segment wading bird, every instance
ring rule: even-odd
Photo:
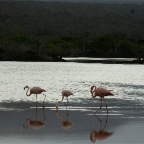
[[[31,90],[29,86],[25,86],[24,89],[24,91],[27,87],[26,95],[29,96],[32,94],[36,94],[36,102],[37,100],[37,94],[41,94],[42,92],[46,92],[46,90],[42,89],[39,87],[32,87]],[[28,95],[28,93],[29,89],[30,91]],[[46,96],[46,95],[45,94],[45,96]],[[45,101],[45,98],[44,99]],[[44,102],[43,103],[44,105]],[[44,106],[43,105],[43,107],[44,107]]]
[[[69,102],[68,99],[69,96],[74,94],[69,90],[63,90],[62,93],[62,99],[61,103],[63,101],[64,97],[67,97],[67,102]]]
[[[101,104],[99,109],[97,109],[95,113],[102,108],[102,100],[104,100],[107,111],[108,114],[108,112],[107,105],[105,100],[104,97],[107,96],[114,96],[114,95],[111,91],[113,90],[109,90],[102,88],[94,86],[92,86],[90,91],[92,95],[93,98],[96,98],[94,97],[99,96],[101,99]]]

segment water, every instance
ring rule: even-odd
[[[115,97],[107,98],[108,101],[114,101],[113,107],[118,105],[117,103],[121,101],[127,105],[127,100],[135,104],[140,103],[144,104],[144,93],[143,84],[144,72],[143,74],[144,69],[143,65],[128,65],[118,64],[120,65],[114,64],[96,64],[74,63],[56,63],[36,62],[38,63],[30,62],[0,62],[0,78],[1,76],[0,89],[1,93],[0,100],[1,103],[24,102],[35,102],[35,96],[33,95],[27,97],[23,88],[27,85],[31,87],[38,86],[46,90],[47,100],[51,103],[55,103],[61,100],[61,92],[63,89],[67,89],[71,90],[75,95],[69,98],[71,102],[75,103],[75,106],[80,106],[79,103],[84,106],[92,102],[90,99],[91,98],[90,93],[90,87],[93,85],[104,87],[108,89],[112,89],[116,96]],[[44,95],[38,95],[38,102],[43,101]]]
[[[0,78],[1,76],[0,85],[0,89],[1,93],[0,102],[9,101],[34,101],[36,96],[27,97],[23,88],[27,85],[31,87],[35,86],[39,86],[47,90],[48,101],[55,101],[61,99],[61,91],[64,89],[70,89],[74,94],[72,100],[76,100],[78,101],[82,98],[90,98],[90,86],[93,85],[105,87],[105,88],[114,90],[117,95],[116,97],[120,99],[140,100],[144,100],[143,92],[144,93],[143,85],[144,79],[144,72],[143,74],[144,69],[143,65],[126,65],[118,64],[120,65],[114,64],[93,64],[71,63],[37,63],[29,62],[31,63],[21,62],[0,62]],[[43,96],[39,96],[38,99],[41,100],[43,99]]]
[[[141,135],[144,131],[143,121],[144,119],[144,91],[143,87],[144,77],[144,69],[143,65],[111,64],[80,63],[68,62],[56,63],[50,62],[0,62],[0,90],[1,94],[0,99],[0,113],[1,117],[0,122],[0,138],[2,143],[39,143],[79,143],[91,143],[89,138],[90,133],[92,129],[99,130],[101,125],[105,125],[107,115],[104,103],[102,109],[96,114],[100,117],[98,118],[94,116],[94,112],[100,105],[99,97],[93,100],[90,93],[90,87],[93,85],[104,87],[113,90],[115,96],[106,97],[109,113],[106,126],[106,130],[113,133],[112,137],[100,142],[103,143],[143,143],[143,136]],[[36,99],[34,95],[27,97],[24,88],[27,85],[31,87],[38,86],[46,90],[47,97],[45,103],[45,110],[41,110],[42,103],[44,96],[42,95],[38,95],[38,105],[37,110],[35,103]],[[65,104],[59,106],[59,117],[55,110],[55,104],[61,100],[61,91],[64,89],[69,89],[75,94],[70,97],[68,106],[65,106],[67,100],[63,100]],[[31,128],[25,129],[23,126],[27,119],[36,120],[40,120],[44,122],[45,126],[39,130],[34,130]],[[72,127],[67,130],[63,129],[62,126],[61,118],[65,119],[74,123]],[[98,120],[101,119],[101,122]]]

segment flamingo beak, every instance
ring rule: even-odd
[[[27,124],[23,124],[23,128],[27,129],[28,127],[28,125]]]
[[[24,90],[27,88],[28,88],[30,87],[26,86],[25,85]]]
[[[96,130],[92,131],[90,135],[90,139],[92,142],[96,142],[96,138],[95,134],[96,132],[94,131]]]

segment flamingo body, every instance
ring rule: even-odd
[[[26,121],[26,125],[22,125],[26,128],[29,127],[33,129],[39,129],[45,126],[45,124],[44,123],[40,121],[27,119]]]
[[[97,140],[104,140],[111,136],[113,133],[112,132],[102,131],[103,130],[97,131],[93,130],[90,135],[90,139],[93,143],[94,142]]]
[[[28,89],[26,93],[27,96],[30,96],[32,94],[37,94],[35,95],[40,94],[43,92],[46,92],[46,90],[42,89],[39,87],[33,87],[30,89],[29,86],[25,86],[24,89],[24,91],[27,87]],[[30,91],[28,95],[29,88],[30,90]]]
[[[35,94],[42,94],[40,93],[45,92],[45,90],[40,88],[41,87],[34,87],[30,89],[30,93]]]
[[[68,97],[69,96],[74,94],[69,90],[63,90],[62,92],[62,96]]]
[[[63,90],[62,93],[62,102],[65,96],[66,98],[67,96],[67,101],[68,103],[68,98],[71,94],[72,95],[74,94],[69,90]]]
[[[104,88],[100,88],[100,87],[97,88],[96,86],[92,86],[90,91],[92,95],[93,99],[94,98],[97,96],[99,96],[101,99],[101,105],[99,109],[97,109],[97,111],[95,113],[99,110],[101,109],[102,105],[102,100],[104,100],[107,111],[108,114],[108,111],[106,103],[104,97],[107,96],[114,96],[114,95],[111,91]]]
[[[100,88],[100,87],[97,88],[96,86],[92,86],[91,89],[91,91],[90,91],[92,95],[92,97],[96,97],[97,96],[101,97],[110,96],[110,95],[114,96],[114,94],[110,91],[104,88]]]
[[[46,92],[46,90],[42,89],[39,87],[32,87],[31,90],[29,86],[25,86],[24,89],[24,91],[27,87],[26,95],[29,96],[32,94],[36,94],[36,102],[37,100],[37,94],[41,94],[42,92]],[[44,101],[43,102],[43,106],[42,106],[44,109]],[[44,94],[45,95],[44,99],[45,100],[46,95]],[[29,90],[29,95],[28,93]]]
[[[61,125],[63,129],[68,129],[72,127],[73,126],[73,122],[67,121],[69,120],[63,121],[62,119]]]

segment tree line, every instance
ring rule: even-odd
[[[28,1],[19,2],[1,1],[0,4],[0,60],[4,60],[33,61],[63,61],[62,57],[75,57],[79,56],[94,57],[135,57],[139,59],[144,58],[144,29],[143,25],[144,21],[144,5],[126,4],[109,4],[87,3],[54,2],[26,2]]]
[[[104,35],[104,36],[93,38],[95,39],[91,39],[88,37],[61,37],[45,40],[45,42],[41,41],[41,40],[36,38],[32,38],[28,36],[20,36],[5,38],[1,38],[0,41],[0,61],[5,60],[32,61],[61,61],[63,56],[64,57],[106,57],[113,58],[117,57],[122,58],[128,57],[126,58],[144,58],[144,43],[138,40],[128,39],[128,38],[124,36],[108,35]]]

